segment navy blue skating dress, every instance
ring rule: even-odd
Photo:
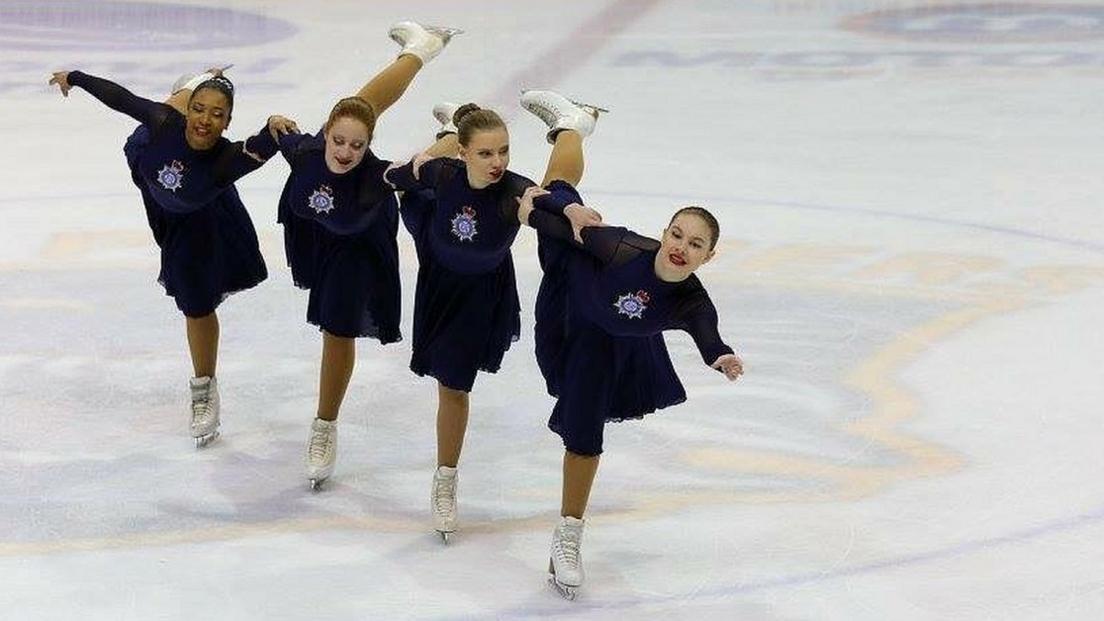
[[[680,329],[691,334],[705,363],[711,365],[721,355],[734,353],[719,337],[717,311],[696,275],[679,282],[665,282],[655,275],[654,264],[660,243],[620,227],[584,227],[581,246],[573,240],[571,229],[558,207],[550,208],[539,198],[529,220],[540,236],[543,276],[537,300],[535,333],[538,362],[550,393],[557,398],[548,427],[561,436],[568,451],[584,455],[600,455],[604,422],[636,418],[686,400],[686,393],[673,367],[661,332]],[[581,205],[573,189],[561,182],[553,194],[569,190]]]
[[[534,182],[508,170],[501,180],[483,189],[472,189],[468,183],[465,163],[442,157],[422,164],[418,180],[414,178],[412,162],[391,170],[387,177],[397,189],[404,190],[400,215],[414,239],[419,262],[415,299],[411,369],[418,375],[435,377],[443,386],[470,393],[478,371],[497,372],[506,351],[520,336],[520,306],[510,248],[519,229],[516,199]]]
[[[77,71],[69,72],[69,83],[84,89],[108,106],[142,123],[127,140],[124,151],[133,181],[141,193],[149,225],[161,252],[161,265],[158,280],[187,317],[200,317],[210,314],[229,294],[254,287],[268,276],[259,248],[256,231],[233,184],[237,179],[258,168],[276,152],[276,144],[266,127],[243,143],[221,138],[211,149],[195,150],[185,142],[185,117],[171,106],[138,97],[112,82]]]
[[[397,250],[398,205],[393,190],[382,178],[389,164],[368,151],[356,168],[339,175],[329,171],[324,159],[325,137],[320,132],[316,135],[287,135],[280,139],[280,150],[292,168],[280,199],[278,220],[284,227],[286,254],[295,284],[310,291],[307,313],[308,322],[333,335],[347,338],[372,337],[385,344],[402,340],[399,326],[401,298]]]

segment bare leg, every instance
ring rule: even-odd
[[[574,130],[561,130],[556,135],[552,151],[550,155],[544,179],[541,184],[543,188],[555,180],[563,180],[575,187],[582,179],[584,168],[584,161],[582,145],[582,136]]]
[[[323,330],[323,349],[319,385],[318,418],[329,421],[336,420],[355,365],[355,339],[335,336]]]
[[[357,96],[369,102],[375,111],[377,118],[400,98],[407,89],[422,66],[422,61],[416,56],[409,54],[404,54],[399,57],[387,67],[375,76],[358,91]]]
[[[439,402],[437,416],[437,462],[438,466],[456,467],[462,450],[469,414],[469,393],[452,389],[438,383]]]
[[[186,331],[195,377],[214,377],[216,372],[219,338],[219,324],[217,314],[213,312],[200,318],[186,317]]]
[[[587,505],[592,485],[595,478],[599,463],[599,456],[587,456],[565,451],[563,462],[563,482],[561,508],[561,516],[569,516],[582,519]]]
[[[439,139],[424,152],[434,158],[443,157],[455,158],[458,153],[459,144],[457,135],[451,133],[443,136]]]

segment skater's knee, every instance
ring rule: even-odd
[[[338,335],[324,329],[322,331],[323,338],[326,343],[332,346],[346,346],[346,347],[355,345],[355,337],[344,336]]]
[[[603,439],[601,433],[597,434],[564,434],[563,439],[564,447],[569,454],[580,457],[589,458],[594,458],[600,456],[603,450]]]
[[[468,403],[469,396],[468,392],[448,387],[440,383],[438,385],[439,398],[441,402],[446,403],[464,406]]]

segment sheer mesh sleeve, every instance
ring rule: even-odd
[[[234,142],[225,147],[216,160],[212,172],[216,184],[220,186],[229,185],[246,174],[256,170],[275,154],[278,147],[269,130],[267,123],[255,134],[244,141]]]
[[[499,206],[499,213],[504,222],[514,225],[521,225],[518,216],[518,200],[524,193],[527,188],[537,184],[533,181],[523,176],[508,172],[501,182],[503,186]]]
[[[437,158],[424,162],[420,167],[418,177],[414,177],[414,161],[412,160],[406,164],[390,168],[383,178],[396,189],[404,191],[414,191],[422,189],[436,190],[438,186],[443,180],[443,176],[448,158]]]
[[[660,243],[656,240],[639,235],[623,227],[607,226],[590,226],[582,229],[581,234],[584,248],[593,255],[604,265],[619,266],[633,259],[643,252],[651,252],[659,249]]]
[[[167,105],[136,96],[128,90],[113,82],[78,71],[71,71],[68,75],[69,85],[81,87],[110,108],[127,115],[157,131],[173,114],[179,116],[179,112]]]
[[[695,276],[691,276],[693,289],[676,310],[673,319],[674,327],[685,331],[691,335],[705,364],[712,365],[721,355],[734,353],[733,349],[723,342],[718,331],[718,315],[716,309],[707,293]]]
[[[534,209],[530,212],[528,224],[540,233],[562,241],[574,246],[579,247],[579,245],[574,238],[572,227],[566,218],[549,212]]]

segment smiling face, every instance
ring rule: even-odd
[[[356,167],[362,160],[367,150],[370,136],[368,127],[361,121],[348,116],[344,116],[336,118],[325,131],[325,161],[328,169],[335,174],[341,174],[349,171]]]
[[[662,280],[672,282],[684,280],[699,267],[710,260],[714,254],[713,246],[716,242],[713,232],[705,218],[692,213],[679,213],[663,232],[661,243],[655,262],[655,272]]]
[[[229,98],[223,93],[213,88],[205,88],[195,92],[191,98],[187,107],[185,137],[189,146],[197,150],[204,150],[212,148],[218,141],[229,124],[231,113],[231,104]]]
[[[509,136],[505,127],[496,127],[491,129],[472,132],[467,144],[462,144],[459,149],[459,156],[466,164],[469,185],[475,189],[484,188],[500,180],[503,176],[509,164]]]

